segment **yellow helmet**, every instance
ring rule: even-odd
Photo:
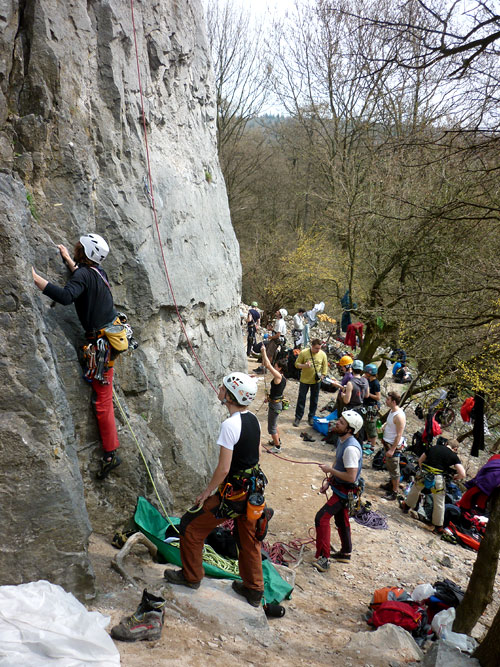
[[[349,355],[345,355],[336,363],[341,366],[349,366],[353,364],[353,360]]]

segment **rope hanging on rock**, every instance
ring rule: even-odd
[[[165,273],[168,285],[180,324],[185,337],[192,354],[204,376],[215,393],[217,393],[217,389],[209,378],[202,365],[195,351],[188,335],[178,307],[169,274],[163,248],[157,213],[155,201],[151,169],[146,120],[145,115],[139,57],[137,42],[133,0],[130,0],[132,22],[138,80],[141,108],[141,112],[144,136],[149,188],[149,193],[153,215]]]
[[[167,520],[177,533],[179,533],[178,529],[171,520],[165,508],[161,499],[142,449],[136,436],[121,404],[114,388],[113,389],[113,397],[126,424],[129,429],[132,436],[144,463],[148,475],[157,498]]]

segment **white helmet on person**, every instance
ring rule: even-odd
[[[356,435],[361,429],[363,425],[363,419],[360,414],[353,410],[347,410],[341,413],[341,417],[343,417],[348,424],[353,430]]]
[[[97,264],[101,263],[107,256],[109,252],[109,247],[106,241],[99,235],[94,233],[91,233],[86,235],[81,236],[79,240],[83,247],[86,257]]]
[[[237,403],[242,406],[249,405],[255,398],[257,391],[257,382],[246,373],[238,372],[233,372],[223,378],[223,384],[228,391],[233,395]]]

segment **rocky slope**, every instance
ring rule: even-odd
[[[83,335],[73,308],[55,305],[38,292],[31,281],[30,265],[53,282],[63,284],[67,276],[55,245],[62,242],[71,248],[82,232],[97,231],[109,241],[110,253],[105,266],[112,283],[116,306],[127,313],[141,347],[118,361],[115,374],[117,392],[152,470],[160,494],[166,506],[182,505],[210,472],[214,457],[214,437],[219,421],[216,397],[193,359],[180,326],[163,269],[162,255],[151,211],[135,50],[137,43],[156,204],[164,254],[178,305],[193,345],[209,377],[215,382],[230,367],[243,365],[238,312],[241,273],[237,243],[230,222],[225,189],[216,156],[214,99],[202,10],[198,0],[160,0],[154,3],[135,2],[135,37],[130,4],[122,0],[6,0],[0,10],[0,252],[1,258],[0,333],[0,371],[3,412],[0,427],[0,502],[5,514],[0,584],[12,584],[45,577],[84,598],[94,595],[94,574],[86,552],[91,529],[110,532],[132,514],[137,494],[152,497],[152,487],[129,431],[122,425],[119,430],[124,462],[117,473],[101,484],[94,479],[100,453],[98,434],[90,405],[90,389],[82,380],[76,354]]]

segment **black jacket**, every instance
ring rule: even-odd
[[[115,319],[116,313],[111,292],[103,277],[107,280],[106,273],[101,269],[95,270],[83,264],[74,271],[64,289],[49,282],[42,292],[53,300],[63,305],[74,303],[78,317],[85,331],[91,332],[102,327]]]

